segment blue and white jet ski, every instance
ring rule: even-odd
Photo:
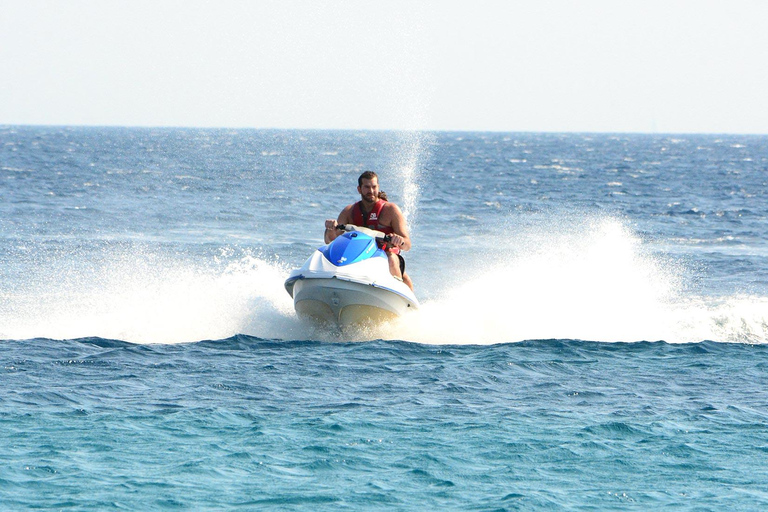
[[[389,240],[383,232],[347,224],[338,226],[344,232],[330,243],[321,247],[312,254],[302,267],[291,272],[285,283],[286,290],[293,297],[295,310],[300,317],[322,323],[344,327],[352,325],[373,325],[399,317],[408,311],[417,309],[419,304],[412,290],[404,283],[390,274],[387,253],[378,245]]]

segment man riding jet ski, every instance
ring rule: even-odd
[[[405,262],[400,252],[411,249],[411,243],[408,232],[406,220],[399,207],[395,204],[387,201],[386,194],[379,189],[378,176],[374,171],[365,171],[358,179],[358,185],[357,189],[361,196],[361,201],[347,206],[340,213],[337,220],[329,219],[325,221],[325,243],[331,243],[339,234],[336,228],[338,224],[350,224],[380,231],[391,236],[391,241],[387,250],[392,275],[404,281],[413,291],[413,284],[410,278],[405,272]]]
[[[316,250],[302,267],[293,271],[285,283],[286,290],[294,299],[294,306],[299,316],[344,327],[355,324],[374,324],[395,318],[407,311],[418,308],[410,279],[405,272],[405,264],[399,250],[408,250],[411,244],[403,214],[396,205],[387,202],[378,189],[378,179],[374,172],[365,172],[359,179],[360,202],[347,206],[340,214],[337,220],[326,220],[325,245]]]

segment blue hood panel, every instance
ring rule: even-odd
[[[344,232],[331,243],[319,249],[327,260],[336,266],[344,266],[376,256],[387,256],[377,246],[376,240],[362,232]]]

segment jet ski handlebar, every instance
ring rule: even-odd
[[[364,233],[378,240],[388,243],[391,241],[391,235],[383,233],[383,232],[364,227],[357,226],[352,224],[337,224],[336,229],[349,232],[352,231],[356,231]]]

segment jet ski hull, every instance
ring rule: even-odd
[[[390,291],[367,284],[357,283],[336,278],[316,279],[309,278],[295,281],[293,290],[295,310],[300,317],[316,322],[334,324],[344,327],[354,325],[373,325],[393,320],[412,308],[417,307],[414,303],[399,295]]]

